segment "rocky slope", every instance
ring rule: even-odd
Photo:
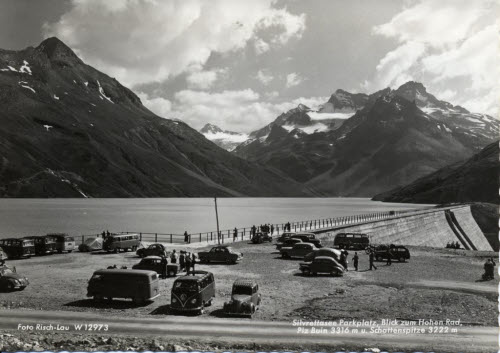
[[[498,142],[494,142],[472,157],[464,162],[458,162],[440,169],[435,172],[421,178],[408,185],[377,195],[372,199],[381,201],[396,202],[429,203],[476,202],[483,202],[495,204],[499,204],[499,198],[498,194],[499,186],[500,165],[499,160],[499,149]]]
[[[309,191],[272,168],[266,168],[241,159],[220,148],[184,123],[158,117],[144,107],[136,95],[117,81],[85,64],[63,42],[51,37],[35,48],[31,47],[21,51],[0,50],[0,162],[0,197],[145,197],[192,196],[233,196],[242,195],[261,196],[310,195]]]
[[[248,135],[244,133],[235,132],[221,129],[221,128],[215,125],[207,123],[199,132],[205,136],[206,138],[225,150],[230,151],[234,150],[237,146],[244,142],[248,140]]]
[[[246,142],[236,148],[234,153],[249,160],[278,168],[294,179],[322,193],[334,196],[371,196],[395,187],[407,184],[442,167],[469,157],[498,137],[498,125],[496,120],[486,115],[469,113],[466,109],[439,100],[427,92],[422,83],[408,82],[396,90],[386,89],[368,96],[348,94],[344,91],[337,91],[329,101],[329,111],[352,111],[358,109],[353,116],[346,120],[337,128],[307,133],[299,127],[288,128],[282,121],[293,117],[294,121],[307,122],[308,111],[299,107],[279,117],[252,140]],[[275,127],[273,137],[270,133],[276,124],[281,128]]]

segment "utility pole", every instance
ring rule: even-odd
[[[218,243],[220,246],[220,236],[219,225],[218,214],[217,203],[217,199],[218,198],[214,197],[215,207],[216,218],[217,230],[217,235]]]

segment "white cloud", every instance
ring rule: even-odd
[[[297,73],[291,73],[286,76],[286,87],[288,88],[299,85],[303,80]]]
[[[220,75],[226,73],[226,69],[217,69],[219,70],[197,71],[193,72],[189,74],[186,78],[187,83],[189,88],[194,89],[200,89],[205,90],[211,88],[214,83],[216,82]]]
[[[469,110],[492,114],[496,114],[497,101],[500,91],[497,82],[500,72],[498,64],[499,57],[498,36],[498,24],[494,15],[500,8],[498,0],[445,0],[437,2],[432,0],[420,0],[406,8],[386,23],[373,28],[373,33],[397,40],[399,44],[395,49],[387,53],[378,63],[374,77],[362,85],[365,90],[371,90],[398,86],[406,81],[414,80],[423,82],[429,91],[442,99],[454,99],[450,103],[463,105]]]
[[[256,38],[255,32],[270,27],[279,29],[273,39],[273,43],[284,44],[290,39],[300,37],[305,27],[305,16],[292,14],[283,9],[273,8],[274,0],[235,1],[231,0],[171,0],[167,1],[145,0],[112,1],[106,0],[95,0],[89,1],[71,0],[71,9],[62,15],[58,21],[44,26],[44,36],[57,36],[76,51],[88,63],[117,78],[126,85],[132,85],[151,82],[159,82],[183,72],[191,65],[204,65],[213,52],[226,53],[244,48],[248,42]]]
[[[275,77],[266,70],[259,70],[257,73],[256,78],[264,85],[268,85],[274,78]]]
[[[151,98],[145,93],[140,92],[138,95],[142,102],[144,106],[145,106],[154,113],[161,117],[166,118],[170,118],[171,114],[172,103],[167,99],[161,97]]]
[[[296,107],[300,103],[315,107],[326,101],[327,97],[298,98],[292,101],[272,103],[263,101],[258,93],[250,89],[242,90],[229,90],[213,93],[196,90],[183,90],[176,93],[169,107],[167,101],[161,98],[149,99],[144,95],[140,95],[145,105],[161,116],[183,120],[194,128],[199,129],[207,123],[222,126],[230,131],[243,132],[250,132],[260,128],[275,120],[280,114]],[[159,114],[162,107],[168,114]]]
[[[257,38],[254,42],[254,46],[256,54],[259,55],[260,55],[270,50],[270,45],[262,39],[261,38]]]

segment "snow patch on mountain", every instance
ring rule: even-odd
[[[224,140],[228,142],[241,143],[247,140],[248,138],[248,134],[241,133],[239,134],[233,134],[225,132],[218,132],[214,133],[204,133],[204,135],[207,139],[212,141],[215,140]]]
[[[353,116],[355,112],[345,112],[347,113],[342,112],[326,113],[309,111],[311,112],[307,112],[307,113],[311,119],[312,120],[319,120],[338,119],[347,119]]]

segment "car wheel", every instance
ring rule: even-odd
[[[317,273],[315,272],[312,273],[313,276],[317,276]]]
[[[8,282],[6,287],[8,291],[13,291],[14,289],[14,284],[9,282]]]
[[[138,298],[133,298],[133,302],[137,305],[143,305],[145,303],[145,299],[143,298],[136,297]]]
[[[404,257],[400,257],[399,260],[399,262],[405,262],[405,258]]]
[[[118,247],[117,249],[116,247],[114,250],[114,253],[118,253],[119,251]]]
[[[233,260],[229,258],[228,259],[227,258],[225,262],[227,263],[225,264],[232,264],[233,262]]]
[[[306,268],[307,269],[303,269],[302,272],[304,275],[310,275],[310,270]]]
[[[111,303],[113,300],[113,298],[111,297],[107,297],[106,299],[108,303]]]
[[[168,272],[168,276],[170,277],[174,277],[175,275],[175,271],[171,270]]]
[[[68,250],[68,253],[72,253],[73,250]]]
[[[206,306],[211,306],[212,304],[212,302],[213,298],[211,298],[206,304]]]
[[[252,302],[251,305],[251,309],[250,310],[252,316],[255,312],[256,311],[255,306]]]
[[[378,261],[382,261],[382,257],[378,255],[377,257],[376,255],[376,260]]]

